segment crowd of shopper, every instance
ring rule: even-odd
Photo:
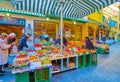
[[[28,33],[23,36],[20,40],[18,45],[18,49],[15,43],[16,38],[16,34],[14,33],[6,34],[8,33],[2,33],[0,36],[0,76],[2,76],[6,73],[5,69],[9,69],[12,65],[11,65],[8,63],[9,59],[11,53],[17,53],[17,51],[20,51],[24,49],[25,46],[27,48],[28,47],[26,43],[27,43],[27,39],[29,39],[31,35]]]

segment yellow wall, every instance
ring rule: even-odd
[[[8,0],[4,1],[6,0],[2,1],[0,0],[0,8],[1,8],[13,9],[14,10],[15,9],[11,3],[9,2],[11,1],[6,1]]]
[[[97,12],[90,14],[88,17],[88,19],[98,21],[96,22],[102,23],[102,14],[98,12]]]

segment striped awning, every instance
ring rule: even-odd
[[[64,17],[75,18],[81,18],[90,14],[101,9],[110,5],[118,1],[119,0],[64,0],[62,1],[66,1],[63,8],[63,13]],[[60,16],[61,6],[60,8],[59,0],[11,0],[11,2],[15,8],[15,9],[20,10],[28,11],[33,12],[44,14],[52,16]]]

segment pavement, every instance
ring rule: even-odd
[[[102,55],[98,54],[98,65],[96,66],[94,66],[82,69],[78,69],[72,70],[58,74],[53,75],[51,79],[51,82],[120,82],[120,43],[116,43],[118,44],[111,45],[110,48],[110,54],[108,55]],[[8,71],[8,74],[4,76],[1,76],[0,78],[0,82],[15,82],[15,75],[12,75],[10,71]]]

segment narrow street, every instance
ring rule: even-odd
[[[114,44],[116,45],[112,45],[110,48],[110,55],[100,55],[99,53],[98,58],[98,64],[97,66],[93,66],[91,67],[78,70],[73,70],[66,72],[54,75],[53,76],[51,80],[51,82],[120,82],[120,62],[119,64],[120,60],[120,44]],[[12,76],[10,72],[9,74],[4,76],[0,77],[0,82],[15,82],[15,77],[13,74]]]

